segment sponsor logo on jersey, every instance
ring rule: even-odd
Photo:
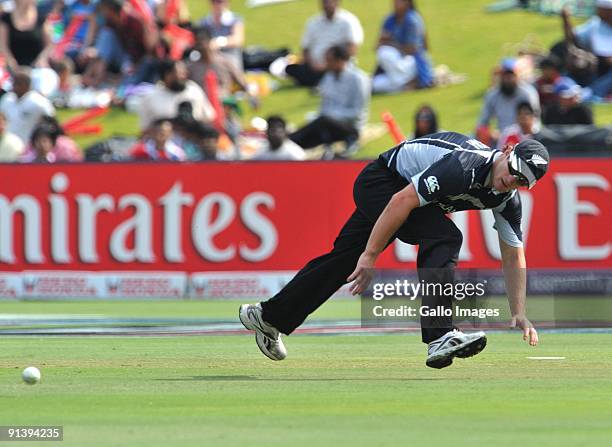
[[[437,177],[433,176],[428,176],[424,181],[428,191],[431,194],[436,191],[440,189]]]

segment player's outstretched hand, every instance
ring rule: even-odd
[[[531,346],[536,346],[539,340],[538,338],[538,334],[532,323],[524,316],[517,315],[512,317],[510,325],[511,328],[519,328],[523,330],[523,340],[528,341]]]
[[[349,289],[352,295],[360,294],[367,289],[373,277],[374,271],[375,258],[364,252],[360,257],[354,271],[347,279],[348,282],[354,281]]]

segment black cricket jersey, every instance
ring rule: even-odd
[[[449,213],[465,210],[475,210],[492,209],[495,221],[495,227],[503,241],[514,247],[522,247],[521,216],[521,205],[520,196],[517,190],[504,193],[498,192],[490,186],[483,186],[489,182],[493,161],[502,153],[490,148],[477,140],[455,132],[442,132],[411,140],[407,140],[380,155],[379,160],[391,170],[415,186],[421,206],[432,204]]]

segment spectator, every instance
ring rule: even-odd
[[[530,103],[537,117],[540,113],[540,107],[538,94],[534,87],[526,83],[519,80],[516,71],[516,62],[512,59],[506,59],[502,61],[501,70],[501,77],[498,85],[488,90],[486,94],[483,107],[478,124],[478,134],[480,141],[492,143],[491,139],[495,141],[499,138],[499,131],[504,129],[516,123],[517,107],[519,103],[526,101]],[[488,130],[491,119],[495,119],[497,124],[497,130],[492,131]],[[488,133],[489,138],[485,138]]]
[[[539,132],[539,124],[533,108],[530,103],[525,101],[521,103],[517,106],[517,123],[505,128],[498,141],[497,149],[502,150],[506,144],[515,145],[527,139],[532,139],[534,135]]]
[[[196,33],[196,44],[194,49],[189,56],[190,61],[187,64],[189,78],[202,87],[207,95],[210,96],[206,80],[206,76],[210,69],[214,74],[216,81],[219,96],[223,98],[231,95],[233,87],[235,83],[241,90],[248,92],[248,86],[243,71],[236,66],[227,55],[226,55],[213,47],[210,32],[205,28],[200,28]]]
[[[185,152],[172,140],[173,134],[173,127],[172,123],[169,119],[163,118],[155,121],[152,126],[149,133],[151,135],[145,137],[130,149],[130,156],[135,160],[140,160],[157,161],[161,160],[172,161],[182,161],[186,160]]]
[[[437,117],[435,112],[431,106],[427,105],[422,105],[417,111],[415,115],[415,129],[414,138],[420,138],[420,137],[438,132],[438,128]]]
[[[17,161],[24,151],[24,143],[19,137],[14,134],[7,131],[6,126],[7,122],[4,114],[0,111],[0,162],[10,162]]]
[[[203,90],[194,82],[187,78],[187,70],[184,63],[180,61],[165,60],[159,63],[159,74],[160,80],[151,92],[142,99],[139,112],[141,129],[145,129],[154,121],[163,117],[173,118],[178,116],[180,105],[188,109],[194,119],[203,122],[210,122],[217,116]]]
[[[119,71],[124,77],[122,81],[123,85],[131,85],[146,81],[151,82],[155,77],[156,62],[153,54],[158,45],[159,37],[155,23],[148,21],[135,13],[131,7],[126,6],[123,0],[100,0],[99,8],[104,20],[104,26],[100,30],[95,41],[95,48],[89,48],[86,52],[88,57],[94,59],[88,65],[83,77],[83,84],[90,86],[99,86],[106,78],[106,73],[109,68]]]
[[[44,163],[67,162],[78,162],[83,160],[82,154],[73,140],[66,136],[61,134],[61,130],[54,119],[42,122],[32,133],[29,145],[20,160],[27,163],[34,162]]]
[[[256,160],[289,160],[300,161],[306,158],[304,150],[299,146],[288,138],[288,134],[286,128],[286,122],[282,117],[274,115],[269,117],[267,121],[267,129],[266,134],[267,140],[262,149],[253,159]]]
[[[285,72],[297,81],[297,83],[304,86],[313,87],[317,85],[325,73],[326,63],[326,52],[333,46],[345,46],[351,56],[355,55],[358,47],[363,41],[363,30],[357,17],[345,10],[339,8],[340,0],[322,0],[323,13],[309,19],[302,39],[303,58],[302,63],[288,65]]]
[[[13,12],[3,14],[0,20],[0,56],[4,57],[7,65],[12,71],[16,71],[19,66],[42,67],[47,67],[49,54],[51,47],[51,35],[49,27],[45,22],[45,17],[37,12],[36,0],[15,0]]]
[[[31,80],[29,71],[26,69],[20,69],[15,74],[13,78],[13,91],[3,95],[0,101],[0,110],[7,119],[7,130],[16,135],[24,142],[29,142],[33,130],[44,116],[50,116],[55,114],[55,109],[49,100],[34,90],[31,90]]]
[[[219,132],[211,126],[199,122],[195,122],[189,129],[189,132],[187,136],[187,141],[194,150],[188,158],[193,161],[209,161],[218,159],[219,138],[220,136]]]
[[[232,12],[229,8],[229,0],[210,0],[211,6],[211,13],[206,17],[200,21],[199,26],[207,30],[212,38],[210,45],[213,50],[219,50],[228,55],[238,69],[242,70],[243,65],[242,58],[242,51],[244,44],[244,37],[245,33],[243,20],[240,16]]]
[[[597,14],[584,24],[572,31],[569,19],[569,13],[567,9],[563,8],[562,15],[566,39],[576,44],[581,48],[585,49],[595,55],[598,60],[597,72],[584,91],[586,99],[592,99],[596,100],[603,99],[612,93],[612,0],[596,0]]]
[[[546,125],[574,125],[578,124],[593,125],[593,116],[590,108],[581,102],[581,87],[568,77],[561,77],[554,87],[554,93],[559,97],[558,102],[549,105],[544,109],[543,116],[543,123]]]
[[[561,63],[556,56],[552,55],[545,58],[538,64],[541,71],[541,75],[536,81],[536,88],[539,94],[540,104],[542,108],[552,103],[557,101],[557,97],[554,93],[554,87],[560,76],[560,71]]]
[[[350,55],[347,49],[343,46],[334,46],[327,51],[327,71],[319,85],[321,97],[320,116],[294,133],[289,138],[303,148],[312,148],[321,144],[329,145],[337,141],[344,141],[347,147],[346,154],[354,151],[357,147],[360,129],[367,119],[370,87],[367,75],[349,63]]]
[[[434,80],[430,60],[427,51],[428,47],[423,19],[417,11],[413,0],[394,0],[394,12],[385,19],[379,40],[376,54],[379,71],[372,80],[372,88],[374,93],[387,93],[400,91],[411,87],[416,88],[432,87]]]
[[[53,59],[61,60],[65,57],[68,57],[78,64],[83,60],[82,53],[85,49],[93,45],[97,29],[96,10],[97,0],[76,0],[71,2],[63,2],[64,6],[61,16],[61,21],[64,30],[64,34],[56,44],[53,54]]]

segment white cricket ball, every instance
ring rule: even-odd
[[[25,368],[22,373],[22,378],[24,382],[28,384],[33,385],[39,382],[41,378],[41,374],[39,369],[35,367],[31,366],[26,368]]]

